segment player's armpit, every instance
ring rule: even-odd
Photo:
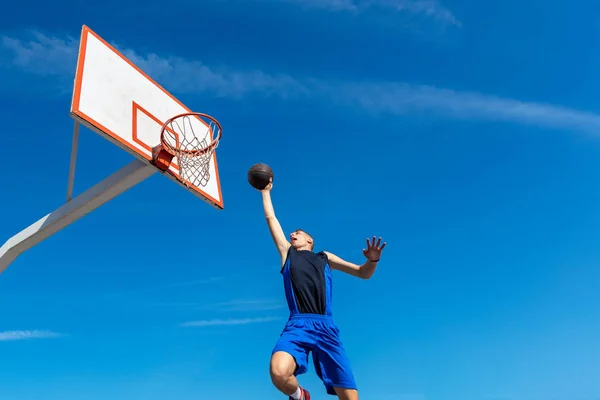
[[[341,271],[353,276],[363,279],[369,279],[373,275],[375,268],[376,263],[374,263],[368,261],[361,266],[344,260],[332,253],[324,251],[328,258],[330,267],[337,270]],[[369,265],[373,263],[373,268]]]

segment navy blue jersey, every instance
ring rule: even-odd
[[[315,253],[309,250],[297,250],[290,246],[282,272],[287,303],[291,314],[309,314],[332,315],[331,307],[332,297],[332,277],[327,255],[323,252]]]

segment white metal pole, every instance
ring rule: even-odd
[[[81,194],[12,237],[0,249],[0,274],[22,253],[47,238],[124,192],[146,179],[158,171],[155,166],[149,164],[136,159],[132,162],[102,181]]]

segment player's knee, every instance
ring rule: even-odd
[[[274,383],[281,383],[286,381],[293,375],[295,368],[295,360],[287,353],[280,352],[274,354],[271,359],[270,366],[270,372],[271,378]]]
[[[282,383],[286,382],[292,374],[289,374],[285,368],[283,368],[279,365],[275,364],[271,364],[270,371],[270,375],[272,380],[274,384]]]

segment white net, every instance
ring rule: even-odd
[[[162,143],[166,150],[176,157],[180,178],[183,184],[197,186],[206,186],[211,177],[210,169],[213,153],[219,142],[221,128],[213,118],[204,114],[195,113],[176,117],[167,122],[163,128]]]

